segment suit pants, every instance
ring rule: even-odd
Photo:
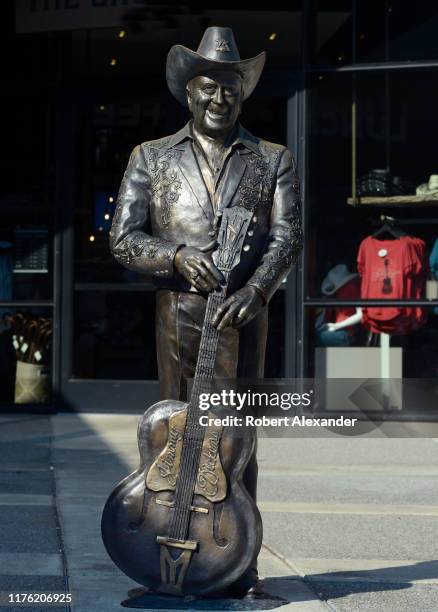
[[[156,334],[158,369],[161,399],[187,400],[187,380],[194,377],[197,357],[201,336],[207,301],[201,294],[168,290],[158,290],[156,297]],[[256,317],[240,330],[228,327],[220,333],[214,373],[215,378],[263,378],[268,322],[268,311],[265,307]],[[256,500],[257,478],[256,448],[247,466],[243,477],[243,481],[250,495]]]

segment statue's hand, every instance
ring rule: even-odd
[[[177,251],[174,261],[174,265],[178,272],[192,285],[198,290],[210,292],[218,287],[219,283],[223,280],[223,276],[212,261],[211,254],[194,247],[182,247]]]
[[[264,305],[264,301],[262,297],[253,286],[247,285],[230,296],[217,310],[211,322],[219,331],[230,325],[237,329],[247,324],[253,318],[257,315]]]

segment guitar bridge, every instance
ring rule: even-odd
[[[155,502],[156,504],[165,506],[170,508],[174,508],[174,504],[175,505],[173,501],[164,500],[157,498],[155,498]],[[195,512],[207,514],[209,513],[209,509],[204,507],[196,506],[191,505],[193,506],[190,506],[190,511]]]

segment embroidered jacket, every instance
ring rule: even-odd
[[[130,269],[153,276],[158,286],[187,291],[191,286],[175,271],[173,263],[176,252],[181,245],[201,247],[211,242],[216,230],[214,209],[193,150],[190,123],[172,136],[138,145],[132,153],[119,192],[117,205],[110,233],[110,248],[116,259]],[[240,261],[234,272],[233,291],[247,284],[253,285],[268,301],[299,256],[303,245],[300,214],[299,182],[294,158],[289,150],[282,146],[258,139],[239,125],[237,135],[219,181],[216,196],[216,207],[219,211],[229,206],[244,206],[254,212]]]

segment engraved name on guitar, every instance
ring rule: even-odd
[[[169,435],[167,444],[151,467],[146,478],[146,486],[151,490],[156,492],[168,490],[175,490],[179,473],[181,453],[183,441],[183,433],[185,428],[187,416],[187,408],[172,415],[169,420]],[[219,446],[223,426],[215,424],[206,428],[201,454],[201,458],[194,492],[213,502],[222,501],[226,496],[227,490],[226,479],[219,455]]]

